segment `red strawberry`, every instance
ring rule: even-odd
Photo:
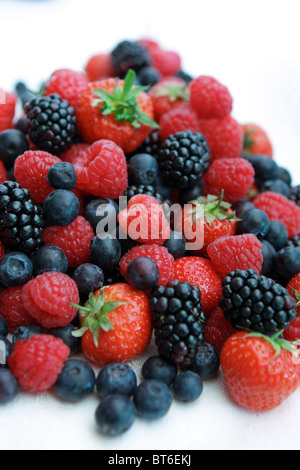
[[[238,405],[249,410],[260,411],[267,411],[273,409],[278,406],[292,394],[299,387],[299,378],[300,368],[299,361],[294,360],[295,356],[294,354],[295,350],[290,343],[276,337],[267,337],[259,333],[250,333],[242,331],[234,334],[227,339],[221,351],[220,358],[221,366],[226,385],[231,396]]]
[[[101,54],[96,54],[90,57],[87,62],[85,66],[85,71],[90,82],[92,82],[115,77],[115,72],[111,60],[111,54],[107,53],[103,53]]]
[[[129,70],[124,80],[120,80],[117,78],[111,78],[89,83],[80,95],[76,107],[77,127],[80,135],[84,142],[92,144],[94,142],[103,139],[110,140],[123,149],[124,153],[130,153],[137,149],[150,134],[152,127],[157,129],[157,125],[153,120],[154,115],[151,97],[145,91],[145,87],[134,86],[135,74],[134,70]]]
[[[267,134],[261,127],[256,124],[252,123],[247,123],[242,126],[244,134],[244,142],[243,147],[244,153],[248,154],[246,153],[261,155],[265,155],[271,157],[273,156],[273,151],[272,144]]]
[[[127,284],[123,283],[119,283],[102,288],[90,297],[88,301],[84,307],[79,307],[81,318],[81,328],[76,334],[76,336],[82,336],[81,343],[83,353],[92,361],[103,366],[113,362],[121,362],[130,360],[138,356],[146,350],[150,342],[153,330],[152,325],[152,316],[148,298],[145,293],[136,290]]]
[[[7,92],[0,88],[0,132],[10,128],[13,126],[13,120],[15,115],[15,111],[17,99],[15,94]]]
[[[293,341],[300,340],[300,273],[298,273],[289,281],[286,287],[290,291],[291,296],[295,298],[297,302],[296,311],[297,316],[292,320],[286,328],[283,333],[284,338],[289,341]]]
[[[151,96],[154,110],[154,115],[156,120],[159,121],[163,115],[179,107],[185,106],[190,110],[189,99],[189,91],[187,85],[185,81],[179,78],[173,77],[169,77],[161,80],[155,85],[150,89],[149,94]]]

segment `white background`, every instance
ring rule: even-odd
[[[193,75],[210,74],[229,87],[234,99],[233,115],[240,123],[253,122],[262,125],[272,140],[276,162],[290,170],[295,184],[300,184],[300,112],[299,9],[297,0],[253,0],[249,2],[238,0],[184,0],[121,1],[71,0],[0,0],[0,87],[10,90],[18,80],[23,80],[35,90],[55,69],[65,67],[82,70],[89,57],[95,53],[108,52],[121,40],[151,37],[165,47],[179,52],[182,57],[184,69]],[[158,422],[149,423],[138,420],[127,434],[117,439],[110,439],[100,436],[95,429],[94,414],[98,401],[94,397],[76,405],[62,404],[51,393],[38,396],[23,394],[10,404],[0,409],[0,446],[2,450],[23,449],[27,450],[82,449],[91,450],[112,449],[146,450],[243,449],[299,449],[300,389],[280,407],[270,412],[257,414],[239,408],[229,399],[220,374],[216,379],[206,382],[201,398],[193,404],[183,405],[174,402],[168,415]],[[132,363],[138,375],[144,357]],[[155,348],[150,349],[148,354],[155,353]]]

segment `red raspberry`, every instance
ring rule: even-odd
[[[0,260],[2,259],[5,254],[6,253],[5,248],[2,242],[0,240]]]
[[[158,42],[153,40],[153,39],[146,38],[142,38],[137,41],[144,46],[148,51],[151,55],[152,50],[156,49],[161,47],[159,43]]]
[[[52,94],[56,94],[60,95],[62,99],[67,100],[71,106],[75,107],[80,93],[87,85],[88,81],[84,74],[70,69],[61,69],[53,72],[51,76],[45,85],[44,92],[44,96],[48,96]]]
[[[17,157],[14,168],[14,175],[16,180],[23,188],[27,188],[30,192],[31,198],[37,203],[43,203],[45,199],[53,190],[49,185],[47,181],[47,175],[50,167],[56,163],[61,162],[61,159],[47,152],[36,150],[37,151],[30,150]]]
[[[17,287],[9,287],[3,291],[0,297],[0,312],[1,316],[5,319],[8,325],[10,332],[13,333],[18,327],[26,325],[37,325],[38,323],[29,313],[24,307],[22,300],[22,285]]]
[[[232,109],[233,100],[228,88],[212,77],[203,75],[192,80],[189,86],[190,94],[190,102],[191,106],[201,119],[220,119],[224,118],[231,113]]]
[[[225,318],[223,310],[219,307],[216,307],[210,314],[206,322],[204,329],[204,338],[205,342],[210,344],[216,348],[220,352],[225,342],[230,336],[236,332],[236,331],[228,320]]]
[[[205,136],[211,153],[211,161],[225,157],[230,158],[235,158],[240,157],[242,152],[244,139],[242,126],[230,115],[229,115],[222,119],[201,119],[199,124],[201,133]]]
[[[8,359],[8,366],[22,388],[33,393],[43,393],[50,389],[56,381],[70,353],[70,349],[62,340],[51,335],[46,335],[37,334],[26,340],[19,340],[15,345],[11,354]]]
[[[286,228],[288,232],[288,237],[291,238],[299,234],[300,232],[300,208],[297,204],[290,200],[285,196],[281,194],[270,191],[267,191],[260,194],[255,198],[253,202],[256,208],[261,210],[265,212],[268,216],[271,221],[278,221],[282,223]]]
[[[74,159],[72,163],[75,169],[77,177],[77,187],[82,190],[97,197],[106,197],[112,199],[116,199],[123,194],[127,188],[128,184],[127,162],[123,150],[112,141],[102,139],[89,146],[86,152]]]
[[[72,164],[75,159],[79,157],[84,157],[86,152],[90,145],[86,143],[77,143],[79,144],[74,144],[65,152],[61,154],[59,158],[64,161]]]
[[[297,273],[288,283],[286,287],[293,298],[295,298],[297,303],[296,308],[296,316],[289,324],[284,331],[283,334],[284,339],[292,342],[300,339],[300,281],[300,273]]]
[[[87,76],[89,81],[92,82],[109,78],[113,78],[115,76],[115,72],[111,60],[111,54],[101,53],[103,54],[96,54],[89,58],[88,62],[86,63],[85,70]]]
[[[0,88],[0,132],[13,127],[13,121],[15,114],[16,105],[17,99],[15,94],[9,92],[5,92],[4,90]]]
[[[0,159],[0,184],[3,183],[3,182],[8,180],[7,171],[2,161]]]
[[[167,283],[174,278],[174,257],[170,254],[166,248],[161,246],[152,244],[153,245],[143,245],[132,248],[131,250],[122,257],[119,264],[121,274],[126,280],[126,272],[128,266],[132,260],[138,257],[149,257],[155,261],[159,269],[160,275],[158,285],[166,286]]]
[[[68,325],[75,317],[77,312],[76,308],[70,305],[70,302],[78,305],[79,295],[77,285],[73,279],[64,273],[56,272],[46,272],[36,277],[23,286],[22,293],[22,299],[25,309],[36,319],[39,324],[45,328],[49,328],[62,327]]]
[[[246,153],[261,155],[265,155],[271,157],[273,156],[273,149],[272,144],[267,134],[261,127],[256,124],[252,123],[248,123],[243,125],[244,139],[244,144],[243,148]]]
[[[83,216],[79,216],[70,224],[63,227],[56,226],[46,227],[43,233],[43,242],[47,245],[53,245],[57,246],[63,250],[71,267],[77,267],[80,265],[89,261],[89,251],[91,242],[95,235],[89,222]]]
[[[208,245],[207,253],[216,271],[221,277],[225,277],[228,273],[237,269],[245,270],[248,269],[254,269],[259,275],[261,271],[263,262],[262,249],[261,243],[255,235],[251,234],[244,234],[240,235],[219,237],[215,241]]]
[[[118,216],[118,221],[123,232],[127,234],[132,239],[143,244],[152,244],[161,245],[170,237],[171,229],[164,212],[159,202],[154,197],[141,194],[137,194],[129,200],[127,208],[121,211]]]
[[[159,122],[159,131],[162,142],[169,136],[178,132],[184,131],[188,129],[194,132],[199,132],[199,120],[197,114],[191,109],[188,106],[184,105],[176,108],[162,115],[162,116]]]
[[[155,85],[150,89],[149,94],[151,96],[154,112],[155,119],[159,122],[161,118],[164,114],[168,112],[184,105],[188,108],[191,108],[188,102],[189,98],[189,92],[186,83],[182,79],[175,77],[168,77],[161,80]]]
[[[253,166],[248,161],[243,158],[224,158],[213,161],[208,170],[204,175],[205,189],[206,194],[212,194],[219,197],[224,189],[224,200],[230,203],[235,203],[245,197],[252,186],[254,182],[254,178],[255,174]]]
[[[158,70],[163,76],[169,76],[176,75],[181,69],[181,58],[179,54],[174,51],[170,51],[160,47],[153,47],[150,51],[152,66]]]
[[[285,340],[293,342],[293,341],[300,340],[300,316],[296,316],[289,324],[285,329],[283,333],[283,337]]]

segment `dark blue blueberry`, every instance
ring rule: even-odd
[[[180,258],[185,256],[186,252],[186,240],[182,233],[172,231],[170,235],[169,239],[164,242],[163,246],[168,249],[169,253],[176,259]]]
[[[155,287],[159,280],[160,274],[158,266],[154,260],[148,257],[138,257],[131,261],[127,268],[126,275],[127,282],[134,288],[142,291],[149,290]]]
[[[146,380],[138,385],[134,395],[133,399],[137,412],[139,416],[145,419],[152,420],[161,418],[166,415],[170,408],[172,403],[172,394],[170,390],[166,384],[160,381],[152,379],[153,380]]]
[[[153,86],[158,83],[159,79],[160,80],[161,76],[160,72],[155,68],[152,66],[146,66],[139,70],[137,76],[141,85],[144,86]]]
[[[276,253],[275,264],[275,271],[284,278],[288,281],[295,275],[300,272],[300,250],[295,247],[290,247],[290,246],[282,249]]]
[[[202,393],[203,389],[203,384],[200,376],[196,373],[192,371],[184,371],[177,376],[172,386],[173,392],[176,400],[183,402],[190,402],[194,401],[199,398]]]
[[[102,269],[98,266],[94,264],[90,263],[84,263],[75,269],[73,274],[73,278],[77,285],[79,292],[83,294],[88,294],[95,291],[103,286],[104,282],[104,275]]]
[[[110,273],[114,271],[120,260],[121,256],[121,246],[119,240],[107,234],[105,238],[101,238],[97,236],[92,239],[90,250],[90,262],[98,266],[106,273]]]
[[[271,158],[267,156],[261,155],[247,155],[247,159],[253,167],[255,171],[255,180],[260,184],[267,180],[274,179],[278,177],[278,166],[276,162]]]
[[[287,169],[283,167],[278,167],[278,173],[277,178],[279,178],[284,181],[290,186],[291,186],[292,182],[292,177],[288,169]]]
[[[150,356],[145,362],[142,367],[142,374],[144,379],[147,380],[155,379],[165,383],[166,385],[170,386],[174,381],[178,373],[178,369],[176,364],[163,358],[159,356]]]
[[[268,232],[265,236],[264,239],[271,243],[277,252],[278,251],[285,247],[288,241],[288,233],[286,227],[279,221],[271,221],[270,224],[270,228]]]
[[[46,272],[56,272],[67,273],[68,267],[68,261],[66,256],[63,250],[57,246],[53,245],[44,245],[36,250],[31,257],[31,259],[33,266],[33,272],[34,276],[36,276]]]
[[[196,373],[200,376],[202,380],[210,379],[216,375],[220,367],[220,359],[219,354],[215,347],[207,343],[203,343],[203,344],[199,346],[191,367],[191,370]]]
[[[11,169],[14,165],[16,158],[21,155],[29,149],[29,145],[28,141],[26,137],[22,132],[17,129],[9,129],[4,131],[0,135],[0,159],[3,163],[6,169]]]
[[[232,210],[234,210],[236,214],[236,217],[239,218],[246,212],[255,208],[254,204],[250,201],[246,199],[243,199],[232,205]]]
[[[48,182],[51,187],[55,189],[59,189],[72,190],[76,186],[77,182],[77,178],[74,167],[71,163],[67,162],[60,162],[51,166],[48,172],[47,177]]]
[[[42,334],[43,332],[42,328],[36,325],[25,325],[18,327],[14,332],[12,336],[12,343],[14,347],[15,343],[20,340],[24,340],[28,339],[37,334]]]
[[[260,187],[260,192],[270,191],[282,194],[288,198],[290,198],[291,192],[290,186],[284,181],[282,179],[278,178],[276,179],[270,180],[266,180]]]
[[[0,369],[0,404],[6,404],[10,402],[18,395],[19,391],[19,387],[18,383],[16,379],[9,369]]]
[[[72,356],[80,352],[81,348],[81,338],[74,336],[73,333],[76,329],[75,325],[70,324],[66,325],[67,326],[53,328],[48,330],[48,333],[57,338],[59,338],[63,340],[65,344],[69,347],[70,351],[70,356]]]
[[[95,418],[97,427],[100,433],[109,436],[118,436],[129,430],[133,424],[136,418],[136,412],[135,407],[131,399],[123,395],[111,395],[104,398],[96,409]]]
[[[13,347],[12,343],[8,338],[4,336],[0,336],[0,368],[4,368],[7,367],[7,360],[11,354],[13,349]]]
[[[7,323],[5,319],[0,315],[0,336],[4,337],[8,336],[9,330],[9,328]]]
[[[12,252],[7,254],[1,259],[0,264],[0,283],[7,287],[12,287],[24,285],[26,283],[32,278],[33,270],[33,266],[30,258],[21,252]]]
[[[237,234],[250,233],[255,235],[258,237],[263,238],[268,232],[270,228],[270,221],[268,216],[265,212],[255,208],[255,209],[250,210],[243,213],[240,221],[237,222]]]
[[[276,251],[272,244],[270,244],[267,240],[263,239],[264,240],[261,240],[262,247],[261,252],[262,250],[263,262],[261,273],[262,275],[266,275],[272,272],[274,268],[276,255]]]
[[[43,205],[43,217],[46,225],[51,226],[67,226],[75,220],[79,214],[80,206],[78,197],[72,192],[64,189],[57,189],[49,194],[46,198]]]
[[[124,255],[134,247],[138,246],[140,244],[139,243],[127,236],[123,231],[119,225],[118,224],[116,231],[116,237],[117,237],[119,241],[121,246],[121,250],[122,256]]]
[[[54,386],[55,394],[62,400],[68,402],[77,403],[93,393],[95,386],[95,374],[93,368],[88,362],[78,359],[68,359],[64,364],[63,368]]]
[[[199,197],[203,196],[203,184],[200,183],[191,187],[189,187],[185,189],[180,190],[178,194],[178,198],[179,204],[183,206],[183,205],[187,204],[196,199]]]
[[[123,395],[129,397],[133,395],[136,389],[137,385],[137,378],[135,373],[129,365],[125,363],[120,363],[116,362],[107,365],[101,369],[96,379],[96,387],[98,395],[103,398],[109,395]]]
[[[156,181],[158,173],[158,164],[156,159],[152,155],[144,153],[140,153],[142,154],[137,154],[130,158],[127,164],[129,184],[135,185],[144,184],[154,184]]]
[[[96,235],[97,234],[105,233],[107,232],[112,233],[116,226],[117,222],[117,217],[119,212],[119,208],[117,203],[113,200],[106,198],[98,198],[94,199],[87,204],[84,209],[84,216],[88,221],[91,225]]]

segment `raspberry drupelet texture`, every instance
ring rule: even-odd
[[[205,342],[210,344],[214,347],[220,352],[226,340],[233,334],[237,331],[227,319],[225,318],[223,310],[219,307],[216,307],[209,315],[206,321],[204,329],[204,338]]]
[[[233,100],[228,88],[212,77],[203,75],[191,80],[193,81],[189,84],[190,96],[190,102],[191,106],[197,113],[200,119],[212,119],[216,118],[221,119],[229,115],[232,109]]]
[[[1,316],[5,319],[9,327],[10,332],[12,333],[18,328],[25,325],[37,325],[38,323],[36,320],[25,308],[22,301],[22,285],[17,287],[9,287],[3,291],[0,297],[0,312]]]
[[[176,108],[164,114],[161,118],[159,122],[159,129],[161,140],[164,141],[168,137],[173,134],[184,131],[189,130],[193,132],[199,132],[199,120],[196,112],[191,109],[188,106],[184,105]]]
[[[44,96],[48,96],[52,94],[57,94],[64,100],[69,102],[70,106],[74,107],[76,105],[80,92],[84,89],[88,82],[86,76],[82,73],[74,70],[68,69],[61,69],[54,71],[46,83],[43,92]]]

